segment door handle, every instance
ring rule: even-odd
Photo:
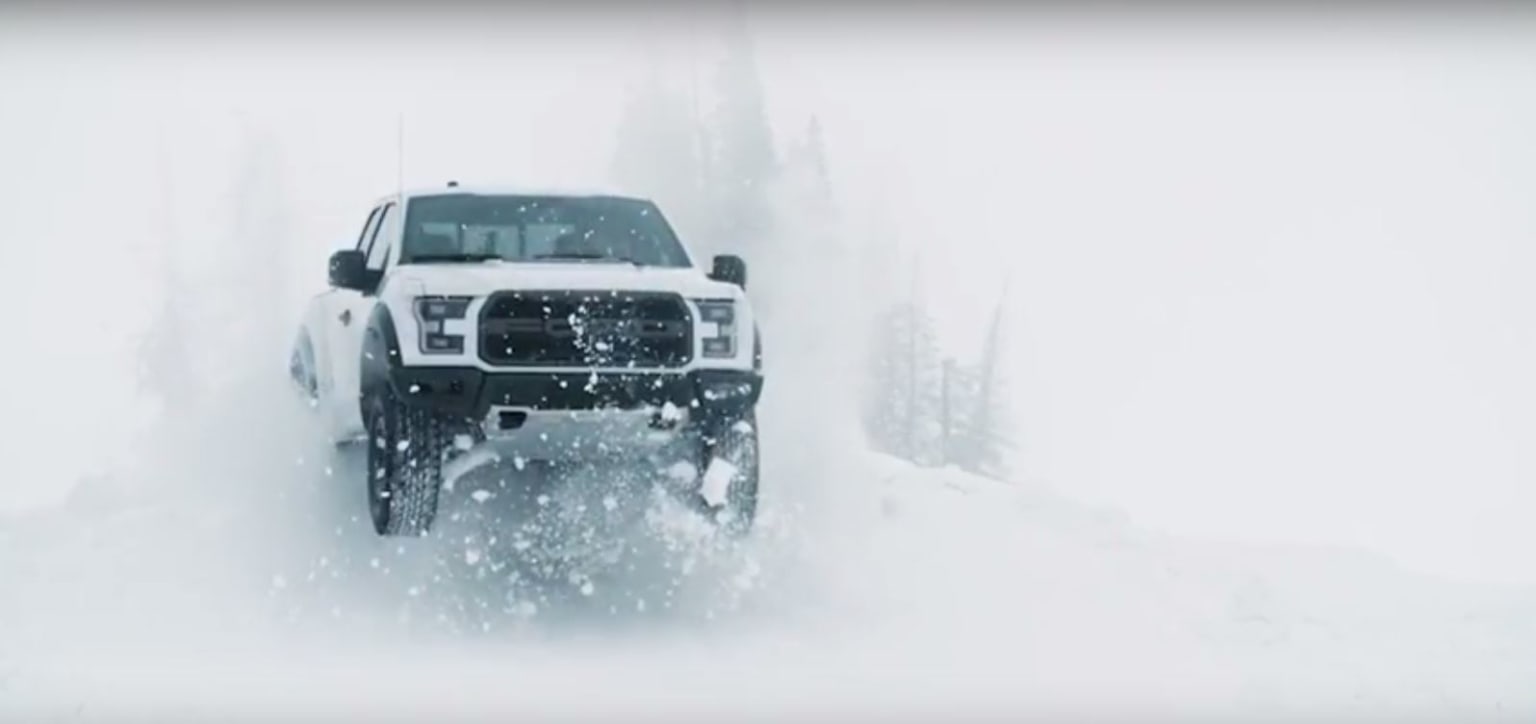
[[[352,317],[350,309],[346,309],[341,312],[339,319],[343,326],[349,326]]]

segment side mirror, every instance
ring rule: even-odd
[[[712,280],[733,284],[745,289],[747,281],[747,265],[743,259],[734,255],[719,255],[714,257],[712,270],[709,276]]]
[[[365,291],[367,284],[366,255],[361,251],[352,249],[345,249],[334,253],[329,259],[329,281],[331,285],[338,288]]]

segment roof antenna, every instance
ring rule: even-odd
[[[403,198],[404,136],[404,114],[402,109],[397,116],[397,193]]]

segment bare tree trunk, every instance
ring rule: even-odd
[[[943,363],[941,377],[941,403],[940,416],[941,420],[940,461],[940,467],[950,464],[953,458],[951,447],[952,433],[951,398],[951,382],[955,365],[953,358],[946,358]]]
[[[906,328],[908,347],[908,361],[907,370],[908,374],[907,397],[904,422],[906,458],[917,463],[918,453],[917,437],[918,415],[918,367],[920,363],[918,351],[918,294],[916,260],[914,256],[914,266],[911,289],[907,306],[907,323]]]
[[[977,448],[975,452],[984,456],[982,451],[999,443],[996,439],[997,431],[993,430],[994,422],[991,415],[1000,347],[1001,322],[1006,301],[1007,287],[1006,282],[995,307],[989,327],[984,347],[981,374],[977,390],[976,406],[972,418],[972,435]]]

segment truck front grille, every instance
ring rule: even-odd
[[[681,296],[669,293],[637,292],[606,292],[511,291],[494,294],[485,304],[480,315],[479,349],[481,358],[491,365],[514,366],[658,368],[683,366],[691,360],[693,346],[691,313]]]

